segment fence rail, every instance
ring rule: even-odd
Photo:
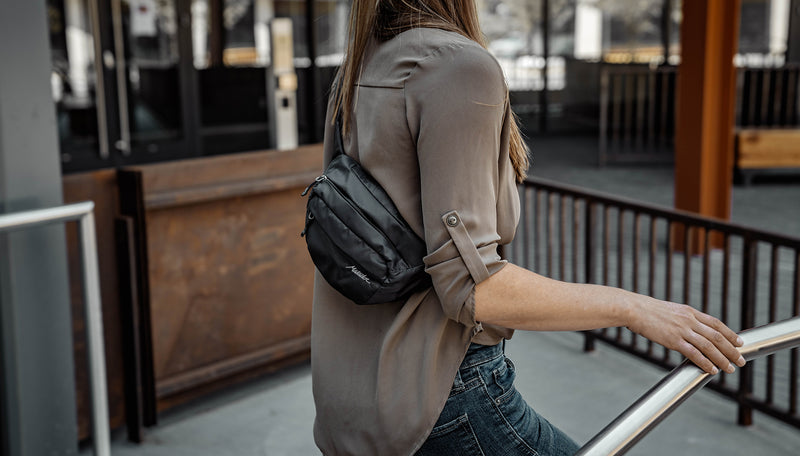
[[[663,163],[672,161],[675,130],[675,113],[677,97],[677,67],[668,66],[652,69],[646,66],[606,66],[601,70],[600,91],[600,116],[598,162],[601,166],[608,163]],[[736,103],[735,126],[741,128],[800,128],[800,65],[790,65],[777,68],[738,68],[736,78]]]
[[[522,210],[519,232],[508,253],[515,263],[547,276],[566,281],[611,285],[663,299],[685,303],[715,316],[738,331],[800,315],[800,239],[785,236],[623,198],[596,193],[539,179],[531,179],[520,187]],[[734,400],[739,404],[739,424],[751,424],[753,409],[759,410],[800,428],[798,409],[798,349],[793,349],[749,364],[735,376],[719,376],[709,386]],[[674,368],[680,361],[678,355],[623,328],[585,332],[585,350],[592,350],[597,339],[666,368]]]

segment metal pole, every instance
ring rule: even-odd
[[[82,259],[83,279],[84,283],[83,292],[87,325],[87,337],[89,376],[91,393],[94,455],[99,456],[110,456],[110,441],[104,344],[95,225],[93,212],[94,201],[83,202],[50,208],[0,215],[0,232],[9,231],[16,231],[37,226],[77,220],[79,231]]]
[[[106,372],[104,348],[104,340],[101,303],[95,227],[93,211],[89,211],[79,219],[79,225],[84,285],[83,291],[85,308],[85,317],[87,321],[87,338],[89,377],[91,393],[93,437],[95,456],[110,456],[109,418],[107,398]]]
[[[712,377],[687,360],[670,373],[580,449],[577,455],[586,456],[600,456],[621,455],[625,453],[685,400],[709,381]],[[738,349],[747,361],[768,355],[780,350],[800,345],[800,316],[791,319],[771,324],[740,333],[745,344]]]

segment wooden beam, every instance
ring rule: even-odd
[[[723,219],[729,219],[731,206],[735,100],[735,69],[732,61],[737,48],[740,8],[740,0],[694,0],[682,2],[683,20],[681,35],[681,61],[678,78],[675,153],[675,207],[681,209]]]

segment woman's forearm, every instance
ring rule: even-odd
[[[547,331],[563,331],[582,330],[629,325],[631,301],[633,294],[624,290],[599,285],[567,283],[547,278],[509,263],[500,271],[478,285],[475,291],[475,320],[517,329]]]
[[[715,365],[729,373],[734,371],[733,363],[743,367],[745,361],[736,348],[742,344],[741,339],[718,319],[687,306],[657,299],[616,288],[587,284],[575,284],[552,280],[512,264],[508,265],[475,287],[475,317],[477,321],[518,329],[554,331],[565,330],[583,330],[607,327],[624,326],[649,339],[681,353],[707,372],[716,373]]]

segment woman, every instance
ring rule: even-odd
[[[502,71],[483,44],[473,0],[353,0],[348,51],[339,76],[341,88],[329,103],[325,139],[325,163],[332,157],[333,117],[341,110],[346,153],[359,161],[386,190],[407,222],[426,242],[428,255],[423,259],[434,286],[401,302],[359,307],[339,294],[317,273],[315,282],[312,333],[312,380],[317,414],[314,429],[315,441],[325,455],[411,455],[573,454],[578,446],[528,407],[513,387],[514,367],[503,355],[500,342],[511,337],[514,330],[580,330],[621,325],[683,354],[708,372],[729,371],[745,363],[736,348],[742,341],[720,321],[691,308],[608,287],[554,281],[508,263],[498,256],[497,247],[512,241],[520,213],[515,181],[523,180],[528,164],[527,152],[511,111]]]

